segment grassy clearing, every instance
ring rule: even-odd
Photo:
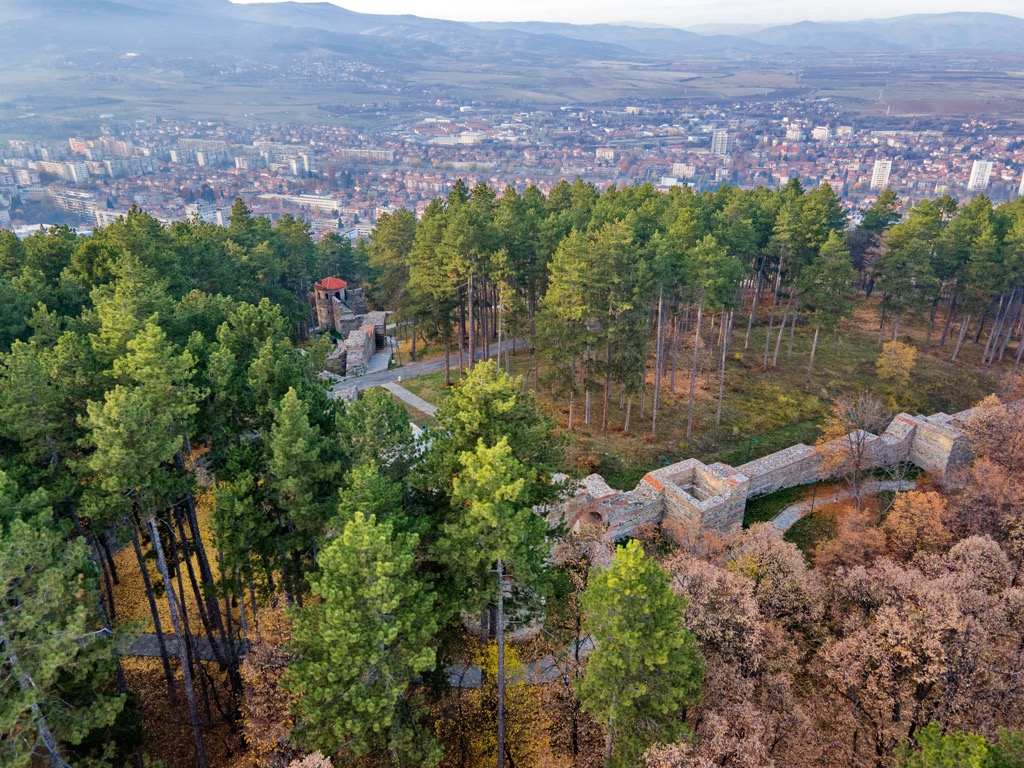
[[[720,461],[736,466],[797,443],[812,444],[819,435],[818,427],[833,397],[843,393],[875,392],[892,414],[904,411],[914,413],[953,412],[969,407],[995,389],[999,370],[978,367],[982,345],[966,344],[958,364],[947,361],[951,349],[934,346],[930,355],[921,354],[926,328],[906,322],[900,338],[919,347],[918,361],[906,388],[879,381],[874,363],[879,353],[877,301],[862,300],[853,319],[835,336],[820,337],[813,374],[804,385],[813,328],[799,322],[795,333],[792,356],[788,356],[789,330],[784,333],[776,368],[763,369],[766,327],[755,326],[745,347],[746,318],[737,318],[731,352],[727,361],[721,424],[716,428],[719,359],[708,350],[700,357],[692,440],[685,439],[687,416],[692,337],[685,335],[678,355],[674,391],[667,378],[663,382],[657,436],[651,436],[651,395],[654,377],[648,376],[645,396],[634,400],[629,435],[623,432],[625,413],[617,391],[612,394],[608,431],[601,430],[603,404],[600,383],[593,388],[591,424],[584,424],[584,396],[577,397],[574,430],[568,431],[568,401],[552,398],[543,363],[523,351],[511,357],[511,373],[524,375],[524,385],[535,390],[539,403],[554,417],[567,441],[566,470],[580,476],[597,471],[615,488],[632,489],[646,471],[692,457],[708,463]],[[429,402],[440,403],[447,395],[442,372],[402,381],[404,386]],[[769,343],[769,363],[777,340],[777,324]],[[539,364],[539,387],[534,371]],[[767,324],[767,313],[757,322]]]
[[[428,374],[408,379],[403,379],[401,386],[435,406],[440,404],[450,393],[450,388],[444,385],[444,371],[436,373]],[[459,383],[460,377],[457,368],[451,372],[451,378],[453,385]]]

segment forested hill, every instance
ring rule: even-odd
[[[649,186],[602,191],[577,179],[550,191],[455,187],[417,218],[406,210],[382,216],[368,242],[355,245],[332,234],[314,243],[304,222],[285,216],[273,226],[236,200],[227,228],[191,220],[165,227],[141,210],[84,238],[63,227],[20,239],[0,233],[0,765],[126,766],[157,758],[175,766],[473,766],[494,764],[499,750],[517,765],[677,768],[742,761],[746,765],[924,766],[933,754],[972,754],[978,766],[1021,765],[1024,721],[1022,412],[989,397],[968,430],[975,461],[952,490],[921,477],[917,490],[843,506],[829,485],[802,550],[759,519],[726,536],[652,530],[618,550],[587,520],[567,531],[536,513],[567,489],[551,478],[591,470],[581,445],[638,452],[667,434],[676,451],[723,445],[750,456],[752,436],[730,426],[730,394],[743,383],[767,393],[754,406],[790,426],[809,417],[789,411],[802,397],[823,404],[814,415],[826,435],[872,429],[898,408],[959,397],[944,377],[932,388],[911,387],[914,360],[988,386],[1006,373],[1005,396],[1020,398],[1018,366],[1024,353],[1024,200],[996,207],[982,195],[962,205],[947,196],[902,208],[886,190],[852,229],[831,187],[660,193]],[[364,285],[369,299],[447,359],[452,386],[437,382],[438,408],[426,443],[414,439],[406,408],[379,389],[350,404],[330,398],[322,373],[333,336],[311,333],[310,288],[328,274]],[[503,338],[526,340],[512,377],[510,356],[473,366],[476,351]],[[851,381],[836,373],[866,340],[870,357]],[[151,634],[157,657],[129,658],[128,645],[139,632]],[[783,368],[797,371],[782,394],[757,386]],[[546,684],[526,684],[525,661],[545,670]],[[505,643],[505,619],[533,640]],[[667,403],[680,406],[681,420],[666,424]]]

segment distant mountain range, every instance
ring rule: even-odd
[[[208,114],[227,97],[240,112],[267,102],[256,92],[271,93],[284,114],[290,110],[281,87],[301,90],[304,108],[440,96],[458,99],[499,95],[507,100],[554,103],[624,97],[640,86],[633,73],[663,73],[645,81],[646,94],[703,92],[675,62],[695,58],[756,63],[766,56],[846,54],[850,52],[1024,54],[1024,18],[984,13],[923,14],[890,19],[829,23],[805,22],[770,27],[717,25],[690,30],[633,23],[582,25],[555,23],[466,23],[400,15],[359,14],[327,2],[233,4],[228,0],[0,0],[0,109],[14,115],[131,102],[141,110],[179,105],[187,115],[193,105],[206,103]]]
[[[355,13],[329,3],[277,3],[233,4],[227,0],[7,0],[0,5],[0,59],[25,63],[46,55],[74,56],[83,52],[178,53],[202,59],[289,53],[316,48],[378,59],[395,57],[406,60],[424,56],[450,56],[464,59],[484,52],[492,56],[521,55],[612,59],[742,54],[796,51],[999,51],[1024,53],[1024,19],[989,13],[921,14],[890,19],[824,23],[810,21],[763,28],[738,25],[727,35],[728,26],[705,27],[699,32],[658,26],[616,25],[581,25],[535,22],[507,23],[463,23],[408,16],[390,16]]]

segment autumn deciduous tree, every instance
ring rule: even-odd
[[[333,764],[331,760],[319,752],[315,752],[295,760],[288,764],[288,768],[333,768]]]
[[[673,576],[673,587],[687,598],[686,625],[693,631],[708,665],[701,702],[688,712],[696,733],[678,743],[651,749],[646,756],[648,767],[673,768],[723,764],[748,767],[776,765],[818,764],[820,748],[816,745],[813,714],[798,693],[800,646],[768,615],[762,611],[754,594],[755,582],[736,572],[690,554],[676,554],[665,565]],[[792,546],[778,540],[781,549],[764,550],[764,558],[782,557]],[[776,587],[765,587],[761,596]]]
[[[909,383],[911,374],[916,362],[917,349],[910,345],[899,341],[889,341],[883,345],[882,351],[876,361],[876,368],[879,378],[904,387]]]
[[[285,647],[291,639],[291,632],[282,607],[266,606],[259,614],[246,657],[239,668],[245,686],[243,699],[240,706],[241,724],[248,748],[232,768],[281,768],[294,753],[287,737],[295,722],[290,709],[292,697],[280,684],[290,656]]]
[[[842,501],[837,504],[824,506],[822,511],[833,516],[837,522],[837,534],[826,541],[819,542],[814,551],[814,562],[816,569],[833,574],[841,568],[849,569],[858,566],[869,565],[886,551],[886,537],[884,532],[876,523],[876,512],[869,505],[859,510],[851,503]]]
[[[617,550],[610,568],[593,576],[583,597],[585,627],[593,637],[595,648],[588,662],[586,674],[576,686],[583,708],[605,726],[607,737],[605,760],[609,768],[633,767],[652,742],[676,740],[685,729],[686,708],[697,700],[704,676],[704,662],[692,634],[684,625],[686,600],[672,591],[667,574],[653,561],[645,556],[638,541],[632,541]]]
[[[976,456],[982,456],[998,463],[1011,473],[1019,472],[1024,466],[1024,409],[1018,405],[1005,404],[997,395],[990,395],[973,409],[967,421],[966,430],[973,451]]]
[[[793,544],[783,541],[774,527],[768,523],[758,523],[745,530],[731,548],[728,567],[752,582],[752,593],[763,615],[790,628],[805,628],[812,624],[818,612],[814,597],[814,587],[811,574],[803,555]]]
[[[932,491],[911,491],[898,494],[883,524],[890,550],[905,561],[918,551],[931,552],[941,552],[950,544],[950,534],[943,522],[946,511],[945,501],[939,493]]]
[[[873,466],[871,448],[877,434],[887,422],[887,415],[882,405],[875,396],[867,392],[857,396],[841,395],[835,399],[821,428],[822,433],[815,445],[822,455],[822,467],[829,475],[846,477],[852,488],[857,509],[861,507],[862,482],[865,472]]]
[[[905,567],[884,558],[869,567],[854,567],[832,583],[828,618],[843,630],[823,646],[811,668],[832,703],[826,738],[833,740],[835,757],[847,765],[874,766],[934,720],[944,728],[958,727],[975,732],[993,733],[997,724],[1019,729],[1020,685],[989,672],[1007,652],[1019,659],[1020,616],[1016,609],[1008,613],[1001,606],[1018,598],[1008,586],[1012,569],[997,543],[985,537],[972,537],[956,544],[947,554],[916,558],[913,567]],[[1009,635],[1019,638],[1007,644]]]

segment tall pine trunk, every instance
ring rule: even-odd
[[[475,316],[474,293],[474,278],[470,275],[468,283],[468,292],[467,296],[468,312],[468,367],[471,371],[475,364],[476,321]]]
[[[6,647],[3,658],[13,677],[17,678],[19,688],[31,703],[30,710],[33,716],[33,722],[48,755],[51,768],[73,768],[64,760],[42,710],[34,700],[33,690],[35,686],[34,682],[26,672],[20,668],[20,661],[17,653],[12,644],[7,638],[7,629],[0,620],[0,648]]]
[[[700,336],[703,308],[702,304],[698,302],[697,309],[697,320],[696,325],[690,383],[686,438],[689,442],[692,437],[692,430],[695,402],[696,379],[697,379],[701,337]]]
[[[659,288],[658,317],[656,333],[656,353],[652,417],[652,427],[651,432],[652,436],[656,436],[657,424],[657,417],[660,400],[661,365],[663,350],[663,341],[662,337],[663,327],[664,299],[663,286]]]
[[[155,596],[147,567],[139,541],[141,533],[133,514],[131,520],[133,528],[132,533],[132,543],[139,567],[153,622],[162,664],[169,691],[169,696],[172,703],[177,704],[177,692],[175,680],[169,664],[169,656],[165,640],[160,617],[155,600]]]
[[[206,604],[211,642],[215,641],[212,634],[215,630],[220,636],[222,644],[226,646],[223,651],[232,691],[239,692],[243,689],[239,668],[241,663],[235,648],[230,638],[230,632],[221,613],[219,604],[212,589],[216,584],[201,534],[192,493],[187,493],[184,500],[185,517],[188,522],[200,574],[200,582],[209,586],[211,590],[204,590],[202,601]],[[180,465],[184,467],[184,460],[182,456]],[[227,617],[230,621],[230,608]],[[197,603],[201,599],[197,594]],[[186,540],[186,555],[188,553]]]
[[[673,395],[676,391],[676,377],[679,351],[681,346],[681,337],[682,323],[678,306],[674,315],[674,324],[672,340],[671,370],[669,387]]]
[[[768,370],[768,352],[771,348],[771,334],[772,330],[775,326],[775,308],[778,303],[778,288],[782,281],[782,264],[780,260],[778,267],[778,272],[775,276],[775,283],[771,293],[771,312],[768,316],[768,331],[765,335],[765,354],[764,358],[761,362],[761,368]]]
[[[610,333],[606,336],[605,366],[606,364],[604,394],[602,424],[602,431],[608,430],[612,383],[612,349]]]
[[[800,299],[797,297],[794,308],[792,318],[790,325],[790,329],[787,352],[787,361],[792,359],[794,343],[795,331],[799,315],[800,305]]]
[[[444,348],[445,382],[446,387],[451,387],[451,345],[450,341],[451,331],[449,328],[445,335]]]
[[[972,314],[968,313],[962,318],[960,331],[952,352],[950,360],[952,361],[956,361],[962,346],[965,340]]]
[[[929,321],[923,353],[926,355],[930,353],[930,351],[940,299],[936,298],[933,302],[930,313]]]
[[[182,639],[185,644],[186,654],[193,680],[199,678],[201,694],[207,723],[212,723],[213,717],[205,678],[201,674],[201,668],[198,662],[198,649],[192,632],[185,600],[185,591],[183,575],[172,522],[167,522],[168,534],[168,542],[171,554],[171,562],[175,564],[176,576],[178,587],[177,595],[181,597],[178,606],[180,610],[182,630],[184,634]]]
[[[772,359],[772,368],[777,367],[777,361],[782,340],[786,327],[787,319],[789,315],[789,311],[793,301],[792,293],[788,298],[780,324]]]
[[[760,298],[762,277],[763,273],[763,259],[758,268],[756,279],[754,295],[747,326],[744,344],[744,349],[748,349],[753,323],[757,313]]]
[[[497,311],[498,311],[496,324],[497,328],[497,362],[500,370],[502,366],[502,346],[503,324],[503,309],[501,306],[501,300],[499,295]]]
[[[489,298],[490,288],[484,278],[481,292],[482,296],[482,300],[480,304],[480,321],[481,337],[483,345],[483,359],[488,360],[490,356],[490,335]]]
[[[1008,317],[1013,318],[1004,325],[1005,330],[1002,343],[998,344],[998,362],[1002,361],[1007,347],[1009,344],[1015,331],[1020,323],[1021,312],[1023,303],[1020,293],[1020,288],[1016,288],[1017,300],[1011,306]]]
[[[187,645],[178,606],[178,601],[173,583],[170,577],[157,526],[155,514],[150,514],[148,518],[152,544],[157,556],[157,565],[163,581],[169,609],[177,640],[178,653],[182,671],[191,724],[196,746],[198,768],[209,768],[204,744],[192,677],[189,662]]]
[[[896,315],[893,326],[892,337],[892,341],[897,341],[902,319],[902,311]]]
[[[464,349],[466,338],[466,321],[465,306],[460,294],[459,301],[459,319],[458,342],[460,381],[464,374]],[[461,289],[458,293],[461,294]]]
[[[955,319],[958,310],[957,297],[954,295],[946,312],[946,318],[943,331],[939,341],[939,346],[944,347],[950,330]]]
[[[498,586],[496,631],[497,639],[497,767],[504,768],[505,760],[505,726],[504,707],[505,685],[504,604],[503,561],[499,558],[497,563]]]
[[[733,319],[733,310],[727,316],[723,314],[723,337],[721,347],[721,369],[720,374],[718,404],[716,415],[716,429],[720,428],[722,412],[724,393],[724,385],[726,365],[726,359],[730,342]]]
[[[811,349],[810,358],[804,381],[805,387],[809,384],[812,373],[815,354],[820,331],[820,324],[816,326]]]

